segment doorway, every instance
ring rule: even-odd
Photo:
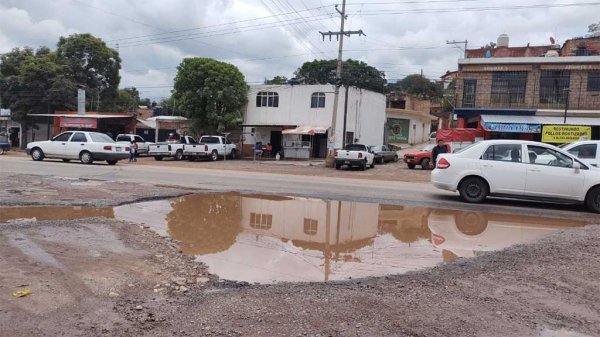
[[[273,148],[272,153],[274,155],[282,150],[282,131],[271,131],[270,136],[270,142]]]

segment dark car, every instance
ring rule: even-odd
[[[397,152],[390,149],[389,146],[385,145],[381,145],[379,146],[372,146],[371,145],[370,150],[375,156],[375,162],[381,164],[385,162],[390,162],[392,161],[395,162],[399,160]]]

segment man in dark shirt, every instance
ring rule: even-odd
[[[435,146],[432,150],[432,157],[433,162],[432,164],[434,168],[436,166],[437,158],[439,154],[448,153],[447,147],[444,145],[444,141],[442,140],[438,140],[437,146]]]

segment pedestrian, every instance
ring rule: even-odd
[[[262,142],[259,141],[255,143],[255,147],[254,151],[255,155],[255,158],[259,158],[261,157],[263,153],[263,149]]]
[[[439,154],[448,153],[448,149],[443,140],[439,139],[437,145],[432,150],[432,159],[433,163],[432,164],[433,168],[436,168],[437,158]]]
[[[136,162],[137,160],[136,155],[137,157],[137,142],[136,144],[135,140],[131,140],[130,145],[130,155],[129,162]]]
[[[271,143],[268,143],[266,147],[266,155],[269,159],[271,157],[273,148]]]

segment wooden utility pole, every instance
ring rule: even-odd
[[[328,142],[328,152],[326,160],[326,167],[335,167],[334,149],[331,148],[330,144],[333,143],[335,148],[336,137],[335,133],[337,118],[337,114],[339,99],[339,94],[342,77],[342,64],[343,44],[344,36],[359,35],[365,35],[362,30],[354,31],[344,31],[344,26],[347,15],[345,14],[346,0],[342,0],[342,7],[341,12],[338,8],[338,5],[335,6],[337,12],[341,15],[340,32],[319,32],[324,40],[327,35],[331,41],[332,36],[336,36],[339,42],[337,63],[336,72],[336,78],[332,119]],[[345,135],[341,136],[345,138]]]

